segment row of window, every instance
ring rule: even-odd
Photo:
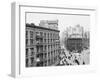
[[[26,45],[34,45],[36,42],[37,44],[42,44],[42,43],[45,44],[45,43],[51,43],[51,44],[54,44],[54,43],[59,44],[60,42],[57,41],[56,40],[52,40],[52,39],[44,39],[44,41],[42,40],[35,41],[34,39],[26,39]],[[53,42],[54,42],[54,43]]]
[[[50,39],[59,39],[59,34],[57,33],[51,33],[39,32],[34,33],[34,31],[26,31],[26,38],[34,38],[34,37],[36,33],[36,37],[37,36],[43,37],[47,39],[47,38]]]
[[[26,57],[32,56],[36,55],[35,54],[35,52],[33,48],[27,48],[26,51]],[[50,52],[52,56],[54,54],[55,56],[58,52],[59,54],[59,49],[55,49],[57,50],[52,50],[48,52],[48,58],[50,56]],[[45,50],[45,52],[43,52],[43,49],[39,48],[37,48],[37,52],[36,53],[39,54],[40,52],[41,56],[43,54],[46,55],[47,54]],[[46,54],[44,54],[44,53],[45,53]]]
[[[33,57],[31,58],[26,58],[26,67],[34,66],[43,66],[52,65],[58,61],[58,56],[57,56],[52,59],[45,60],[43,61],[44,60],[36,62],[35,62]],[[37,65],[35,65],[35,64],[36,64]]]

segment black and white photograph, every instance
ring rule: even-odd
[[[86,73],[90,72],[95,71],[96,67],[98,66],[95,64],[99,62],[95,60],[98,58],[96,51],[97,48],[95,47],[96,43],[99,44],[95,41],[97,36],[96,31],[96,9],[91,7],[66,5],[66,7],[58,5],[60,6],[40,5],[42,6],[31,4],[30,2],[29,4],[25,3],[12,3],[12,24],[11,28],[12,32],[12,43],[11,62],[11,69],[12,67],[11,74],[15,77],[20,77],[43,76],[49,76],[54,75],[52,76],[64,75],[66,76],[70,74],[76,73],[80,74],[81,73]]]
[[[62,13],[58,13],[34,12],[26,12],[25,15],[25,46],[25,65],[27,68],[32,67],[38,67],[55,66],[67,66],[84,65],[89,65],[90,63],[90,15],[84,14],[80,14]]]

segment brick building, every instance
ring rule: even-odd
[[[56,20],[55,22],[53,21],[50,23],[49,21],[50,26],[49,24],[49,27],[43,27],[43,25],[41,26],[37,26],[33,24],[26,24],[26,67],[41,66],[51,66],[59,64],[60,46],[59,33],[60,32],[57,28],[57,25],[56,28],[50,28],[51,23],[53,25],[57,24],[58,26],[58,22]]]

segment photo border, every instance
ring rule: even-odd
[[[12,14],[15,14],[16,17],[11,20],[14,20],[15,23],[17,24],[13,24],[15,26],[15,31],[16,31],[15,36],[16,36],[17,33],[19,33],[19,35],[17,35],[17,37],[15,37],[16,42],[11,42],[16,44],[19,43],[19,45],[17,45],[17,46],[15,45],[12,46],[15,47],[15,49],[16,49],[15,51],[15,53],[14,53],[15,55],[11,57],[15,57],[15,59],[12,58],[14,61],[12,62],[13,65],[12,65],[12,68],[13,68],[11,72],[12,72],[12,74],[14,77],[18,77],[21,76],[21,47],[20,47],[21,45],[20,44],[21,44],[21,41],[20,40],[21,38],[20,38],[21,36],[20,36],[21,35],[21,26],[20,23],[21,23],[21,20],[20,19],[21,19],[21,7],[38,7],[38,8],[69,9],[70,10],[71,9],[71,10],[84,10],[84,11],[88,11],[89,10],[89,11],[96,11],[96,9],[86,9],[86,8],[65,8],[65,7],[31,6],[31,5],[21,5],[19,3],[12,3],[14,6],[15,7],[15,13],[12,13]],[[19,54],[17,54],[16,50],[18,50],[19,51]],[[80,15],[80,14],[72,14],[72,15]],[[17,31],[16,28],[18,25],[19,24],[19,28],[17,28]],[[16,38],[19,36],[19,38],[16,40]],[[20,16],[18,18],[16,18],[17,16]],[[25,16],[27,12],[25,12]],[[90,14],[87,15],[88,17]],[[16,65],[18,63],[19,65]],[[18,14],[17,12],[19,12]],[[52,12],[51,14],[53,14]],[[84,16],[86,16],[86,14]],[[16,49],[17,47],[18,49]],[[15,64],[13,64],[15,62]],[[45,12],[47,14],[47,13]],[[34,12],[35,13],[35,12]],[[65,13],[64,13],[65,14]],[[82,15],[82,14],[81,14]],[[26,21],[26,20],[25,20]],[[26,28],[25,28],[26,29]],[[19,40],[18,40],[19,39]],[[18,40],[18,41],[17,40]],[[16,46],[16,47],[15,46]],[[18,49],[19,49],[19,50]]]

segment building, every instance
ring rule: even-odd
[[[52,29],[58,30],[58,20],[41,20],[39,26]]]
[[[83,47],[82,38],[68,38],[67,41],[67,50],[71,51],[69,52],[75,51],[80,53],[83,49]]]
[[[87,49],[87,45],[89,48],[89,32],[85,32],[83,27],[79,25],[74,26],[76,27],[70,27],[66,30],[68,31],[67,34],[67,38],[65,42],[66,44],[65,45],[67,50],[71,52],[74,52],[72,51],[76,52],[81,53],[82,50],[84,50],[82,49],[86,47]]]
[[[54,30],[54,28],[50,28],[50,25],[49,28],[44,26],[44,27],[40,25],[41,26],[37,26],[33,24],[26,24],[26,67],[41,66],[51,66],[59,64],[60,47],[59,32],[60,32],[59,30],[55,28]],[[49,23],[52,24],[50,23],[54,24],[54,22]],[[56,24],[58,24],[57,22]]]

